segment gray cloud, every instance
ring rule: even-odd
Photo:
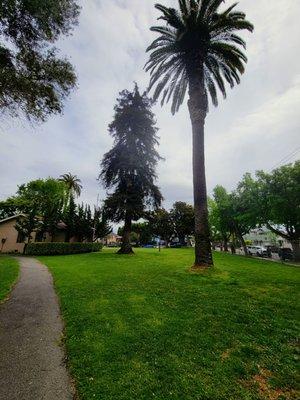
[[[56,176],[69,171],[82,178],[84,189],[81,200],[94,204],[98,194],[104,199],[105,193],[96,180],[99,170],[99,162],[103,155],[110,147],[112,142],[107,132],[107,127],[112,118],[115,101],[119,90],[133,87],[133,81],[137,81],[142,89],[146,88],[149,78],[142,69],[146,59],[145,49],[154,37],[148,28],[156,22],[157,13],[154,8],[154,0],[90,0],[82,2],[80,24],[73,36],[62,40],[60,44],[62,54],[68,55],[78,71],[79,87],[67,102],[64,115],[51,118],[46,124],[33,128],[25,122],[15,121],[2,121],[0,128],[0,199],[13,194],[19,184],[39,177]],[[298,113],[300,93],[299,54],[298,49],[299,45],[300,29],[297,18],[300,10],[300,3],[291,0],[283,2],[274,1],[271,8],[269,0],[241,0],[240,6],[255,25],[255,34],[247,35],[249,64],[239,87],[228,91],[228,98],[216,109],[211,109],[206,125],[207,179],[209,192],[217,184],[222,184],[231,190],[245,172],[260,169],[269,169],[300,145]],[[159,182],[165,198],[165,205],[170,206],[174,200],[192,201],[191,144],[191,128],[186,104],[175,117],[171,115],[169,105],[161,109],[158,104],[155,108],[161,141],[160,153],[167,160],[159,165]],[[162,3],[176,6],[177,0],[162,1]]]

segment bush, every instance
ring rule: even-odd
[[[40,255],[62,255],[73,254],[86,253],[97,252],[101,250],[103,246],[101,243],[74,243],[52,242],[42,242],[40,243],[30,243],[26,245],[25,252],[26,255],[31,255],[35,256]]]

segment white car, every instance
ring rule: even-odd
[[[259,246],[247,246],[248,251],[250,255],[263,257],[267,257],[268,256],[267,249],[265,247]]]

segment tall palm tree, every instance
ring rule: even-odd
[[[189,95],[188,106],[192,125],[193,141],[193,174],[195,217],[195,262],[194,267],[208,267],[213,265],[210,239],[210,231],[208,222],[204,143],[204,130],[205,120],[208,110],[208,98],[210,97],[213,104],[218,106],[217,87],[226,98],[226,82],[232,87],[240,82],[240,76],[244,71],[244,65],[248,60],[240,48],[246,48],[245,42],[235,31],[244,30],[253,31],[253,25],[245,19],[245,14],[234,10],[236,3],[224,11],[219,10],[223,0],[179,0],[179,10],[158,4],[154,5],[162,14],[160,19],[166,21],[166,26],[155,26],[150,29],[160,35],[146,50],[150,53],[150,57],[145,67],[151,74],[149,90],[155,87],[153,98],[157,100],[160,96],[162,105],[172,99],[172,113],[177,112],[182,104],[187,90]]]
[[[67,174],[60,175],[59,181],[64,182],[66,186],[68,194],[68,198],[72,197],[70,196],[78,197],[80,196],[82,188],[81,181],[77,176],[78,175],[73,175],[70,173],[65,173]]]

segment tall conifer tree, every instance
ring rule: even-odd
[[[151,109],[153,104],[146,94],[141,94],[136,84],[133,92],[125,90],[121,92],[114,109],[115,113],[113,122],[109,126],[109,132],[115,141],[111,150],[104,155],[101,165],[102,169],[99,177],[102,181],[106,189],[114,191],[108,197],[105,203],[106,213],[111,221],[119,223],[124,220],[124,226],[122,246],[118,253],[129,254],[133,252],[130,242],[130,237],[132,222],[144,217],[146,209],[159,207],[163,198],[155,182],[157,178],[155,170],[158,162],[161,158],[155,148],[158,144],[157,129],[154,115]]]

